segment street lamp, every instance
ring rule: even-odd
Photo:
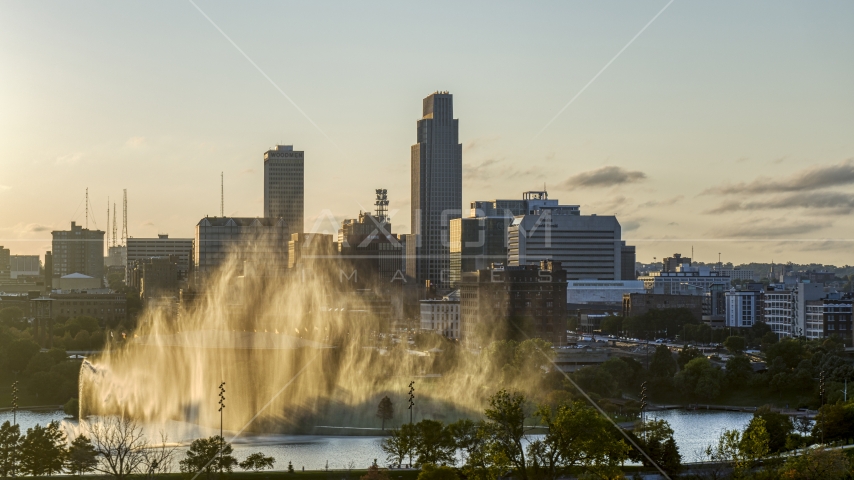
[[[11,397],[12,402],[13,422],[14,425],[17,425],[16,416],[17,411],[18,407],[17,400],[18,402],[18,381],[16,380],[12,385],[12,399]]]
[[[219,453],[220,459],[220,474],[222,474],[222,468],[223,464],[222,459],[222,455],[224,447],[223,428],[223,411],[225,407],[225,382],[223,381],[219,386],[219,404],[220,406],[218,410],[220,413],[220,449]]]

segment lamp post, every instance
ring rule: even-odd
[[[409,383],[409,391],[408,395],[409,397],[408,404],[408,408],[410,411],[410,426],[413,422],[413,413],[414,409],[413,408],[415,404],[414,401],[415,396],[414,393],[414,380]],[[409,455],[410,459],[410,463],[409,466],[411,467],[412,454],[410,449]]]
[[[224,447],[223,428],[223,411],[225,407],[225,382],[223,381],[219,386],[219,407],[218,411],[220,412],[220,448],[219,452],[220,462],[219,466],[220,474],[222,474],[222,455]]]
[[[17,425],[16,416],[17,411],[18,407],[17,400],[18,402],[18,380],[12,383],[12,389],[11,398],[12,402],[13,422],[14,425]]]

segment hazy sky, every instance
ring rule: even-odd
[[[88,225],[104,229],[108,197],[121,208],[122,188],[129,190],[128,229],[131,236],[191,237],[200,217],[219,214],[220,172],[225,174],[225,214],[256,217],[263,214],[263,152],[279,142],[306,151],[306,230],[321,216],[351,218],[372,207],[374,188],[388,188],[396,232],[409,232],[410,151],[423,97],[438,89],[452,92],[463,146],[464,202],[513,197],[547,186],[551,198],[582,206],[582,213],[617,214],[626,240],[637,245],[639,261],[681,252],[704,261],[762,262],[785,261],[851,264],[854,250],[854,2],[708,1],[675,0],[615,59],[618,54],[669,0],[608,2],[259,2],[180,1],[112,2],[44,2],[0,0],[0,243],[20,254],[50,250],[50,230],[85,222],[84,191],[87,186],[93,210]],[[614,58],[612,62],[541,135],[536,134]],[[260,71],[201,13],[200,9],[259,67]]]

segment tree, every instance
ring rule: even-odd
[[[696,348],[690,347],[688,348],[684,348],[679,351],[677,359],[677,363],[680,369],[684,367],[687,363],[694,359],[699,357],[704,356],[700,350]]]
[[[738,446],[740,466],[745,469],[750,468],[758,461],[766,457],[770,452],[769,446],[770,436],[766,428],[764,419],[755,417],[742,435],[741,439]]]
[[[455,449],[460,451],[465,466],[481,469],[485,469],[485,450],[486,438],[484,434],[484,426],[483,422],[474,422],[468,419],[463,419],[456,422],[449,424],[447,428],[454,442]]]
[[[673,431],[668,422],[664,420],[651,420],[639,424],[637,429],[632,433],[637,437],[637,442],[650,458],[666,472],[669,474],[676,474],[681,468],[681,455],[673,437]],[[641,461],[648,466],[652,466],[646,456],[635,454],[637,460]]]
[[[792,432],[794,427],[790,417],[776,412],[772,412],[770,406],[766,405],[755,410],[753,418],[747,427],[747,430],[751,430],[759,419],[764,420],[764,427],[768,433],[769,437],[769,441],[768,446],[771,453],[776,453],[785,450],[787,439]]]
[[[425,464],[422,469],[417,478],[417,480],[459,480],[459,477],[453,468],[446,466],[436,466],[432,464]]]
[[[214,473],[221,471],[232,473],[234,467],[239,462],[232,456],[233,450],[232,445],[226,442],[221,436],[216,435],[210,437],[197,439],[192,442],[186,454],[186,458],[180,461],[179,465],[182,472],[188,473],[205,472],[208,478],[211,478]]]
[[[79,401],[75,398],[70,398],[63,406],[63,410],[65,414],[73,417],[77,418],[79,414]]]
[[[276,460],[272,457],[266,457],[261,451],[250,455],[243,461],[239,463],[240,468],[244,470],[251,470],[255,472],[258,472],[265,469],[273,469]]]
[[[5,326],[22,330],[26,326],[26,322],[24,319],[24,312],[18,307],[7,307],[0,310],[0,324]]]
[[[623,317],[619,316],[607,316],[602,319],[600,326],[601,331],[606,334],[614,335],[618,335],[622,332]]]
[[[682,393],[690,398],[695,398],[712,399],[718,396],[720,393],[721,382],[723,375],[719,369],[711,364],[707,358],[703,357],[699,357],[692,360],[675,376],[674,381],[677,387]]]
[[[821,407],[815,418],[815,422],[813,426],[812,435],[815,439],[824,442],[830,442],[838,440],[850,438],[854,432],[854,405],[838,403],[836,404],[827,404]]]
[[[603,475],[613,471],[628,457],[629,447],[622,439],[615,436],[616,432],[607,420],[598,414],[596,410],[578,401],[561,405],[555,410],[547,406],[539,406],[535,414],[548,429],[544,438],[531,442],[528,447],[528,457],[533,476],[553,479],[567,475],[574,467],[581,467],[592,473]]]
[[[11,425],[7,419],[0,427],[0,476],[5,477],[9,476],[19,468],[20,458],[19,450],[21,445],[22,437],[20,433],[20,429],[18,425]]]
[[[664,345],[658,345],[655,350],[650,361],[649,370],[650,374],[655,378],[672,378],[677,369],[677,364],[669,348]]]
[[[781,478],[792,480],[811,480],[815,479],[832,480],[841,480],[847,478],[851,467],[850,462],[842,450],[833,450],[822,447],[806,449],[803,454],[790,457],[781,470]]]
[[[54,421],[44,427],[37,425],[29,429],[20,447],[20,472],[35,476],[48,475],[61,472],[67,455],[66,442],[66,436],[62,431],[58,422]]]
[[[489,406],[485,411],[489,433],[489,442],[488,447],[493,457],[503,456],[508,464],[515,469],[519,477],[523,480],[528,479],[523,441],[525,434],[524,422],[527,416],[524,411],[525,397],[519,393],[510,393],[502,389],[492,396],[489,401]]]
[[[451,434],[447,428],[439,421],[425,419],[415,424],[415,452],[417,455],[415,465],[418,466],[429,464],[437,465],[444,464],[452,464],[454,461],[455,445]]]
[[[143,436],[142,428],[133,420],[123,417],[102,417],[97,422],[89,423],[87,429],[92,444],[98,455],[99,462],[94,470],[99,473],[109,475],[119,480],[123,480],[132,474],[140,472],[145,459],[144,452],[148,445]]]
[[[382,430],[384,430],[384,425],[387,420],[391,420],[394,415],[394,408],[392,403],[388,396],[384,396],[380,402],[378,408],[376,416],[382,420]]]
[[[415,429],[413,425],[409,424],[403,424],[400,429],[394,429],[389,437],[382,440],[381,445],[382,450],[387,456],[387,461],[391,464],[402,465],[406,456],[410,455],[410,462],[412,452],[415,446]]]
[[[9,344],[7,352],[7,367],[14,372],[21,372],[26,368],[30,361],[41,350],[38,344],[29,339],[24,338],[13,341]]]
[[[745,350],[746,346],[746,342],[744,337],[738,336],[729,336],[724,342],[724,347],[732,354],[736,355],[741,354]]]
[[[745,385],[754,374],[750,361],[746,356],[740,355],[736,355],[728,359],[726,363],[725,380],[730,387],[739,387]]]
[[[359,478],[361,480],[390,480],[387,469],[380,469],[374,462],[368,469],[365,475]]]
[[[72,441],[68,451],[68,455],[66,461],[66,468],[73,474],[80,475],[92,471],[98,463],[97,454],[94,447],[86,436],[80,435]]]

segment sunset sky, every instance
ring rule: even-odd
[[[414,142],[422,98],[439,89],[452,92],[463,145],[463,202],[520,197],[523,191],[543,189],[565,204],[580,204],[583,214],[617,214],[626,242],[636,245],[640,262],[680,252],[703,261],[759,262],[782,261],[854,264],[854,2],[715,1],[665,0],[626,2],[265,2],[236,3],[205,0],[129,2],[54,2],[0,0],[0,243],[16,254],[41,254],[50,249],[50,231],[85,221],[84,192],[88,186],[91,205],[89,228],[106,228],[107,197],[121,209],[122,189],[128,189],[128,229],[131,236],[191,237],[201,216],[220,214],[220,171],[225,177],[225,214],[235,216],[262,216],[263,153],[278,142],[306,152],[306,230],[312,229],[317,217],[351,218],[372,207],[374,188],[388,188],[395,232],[409,232],[410,147]]]

